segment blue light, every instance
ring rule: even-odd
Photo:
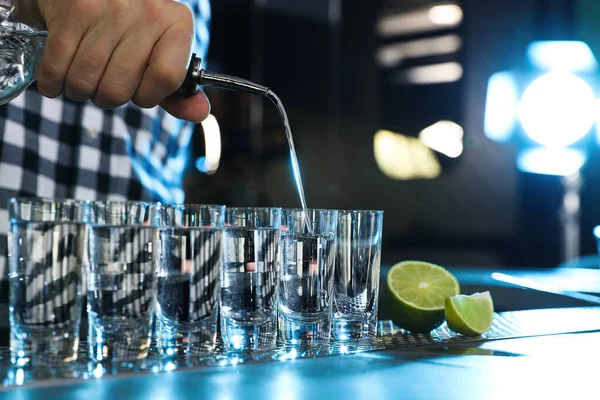
[[[531,139],[544,146],[551,147],[563,147],[568,146],[578,141],[588,133],[596,120],[597,102],[590,86],[582,79],[568,72],[560,71],[553,71],[538,78],[526,89],[519,105],[519,118],[526,133]]]
[[[176,365],[172,362],[170,362],[170,361],[166,363],[164,369],[165,371],[170,372],[176,369]]]
[[[516,79],[514,74],[505,71],[493,74],[488,81],[487,93],[485,110],[484,131],[486,136],[494,141],[503,142],[509,139],[513,131],[515,123],[518,104],[518,91]]]
[[[101,364],[97,364],[93,371],[93,374],[95,378],[101,378],[104,374],[104,369]]]
[[[575,72],[594,72],[597,67],[597,62],[590,48],[586,43],[578,41],[540,41],[529,44],[527,51],[527,56],[531,64],[536,68],[542,70],[561,70]]]
[[[517,167],[524,172],[534,173],[547,175],[568,176],[577,173],[583,166],[587,160],[586,154],[580,150],[565,148],[556,148],[552,149],[546,148],[538,148],[534,149],[525,150],[518,155],[517,162]]]
[[[596,239],[600,239],[600,225],[595,227],[594,226],[593,233],[596,238]]]
[[[20,368],[16,370],[15,381],[16,385],[21,385],[24,383],[25,379],[25,374],[23,369]]]
[[[206,159],[207,158],[203,156],[196,159],[195,165],[198,170],[202,172],[207,172],[207,169],[205,165]]]

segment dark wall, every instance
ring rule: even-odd
[[[462,1],[465,17],[460,32],[465,41],[459,58],[464,68],[463,78],[455,85],[413,88],[391,88],[385,74],[375,63],[375,51],[382,41],[375,35],[375,23],[382,10],[391,5],[417,6],[418,2],[380,1],[367,2],[358,0],[310,2],[266,1],[266,7],[256,7],[255,1],[213,1],[214,19],[210,55],[211,68],[253,79],[270,86],[281,97],[288,111],[300,160],[309,207],[384,209],[384,262],[408,258],[418,258],[450,264],[549,266],[559,263],[559,228],[557,215],[562,197],[558,178],[533,176],[520,173],[515,168],[516,149],[491,142],[482,133],[487,80],[492,73],[512,67],[522,62],[526,45],[536,37],[535,0],[507,0],[500,3],[475,0]],[[273,205],[297,208],[299,202],[292,178],[285,137],[274,107],[260,99],[237,93],[209,90],[214,112],[222,127],[223,157],[217,174],[208,176],[192,170],[186,179],[187,201],[223,203],[229,205]],[[386,177],[378,170],[373,153],[373,135],[379,128],[399,129],[406,122],[408,135],[442,118],[453,119],[465,129],[465,151],[458,160],[447,164],[442,176],[436,180],[399,182]],[[589,230],[599,218],[591,199],[599,189],[587,178],[584,190],[583,252],[594,252]],[[197,153],[202,154],[203,138],[201,131],[195,136]]]

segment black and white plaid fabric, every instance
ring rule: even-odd
[[[154,200],[180,203],[184,201],[182,181],[194,126],[169,116],[161,108],[141,109],[130,103],[112,111],[100,110],[90,103],[76,103],[63,98],[49,99],[42,96],[32,87],[6,105],[0,107],[0,303],[8,300],[7,269],[7,242],[8,216],[6,205],[10,197],[23,196],[53,198],[71,198],[87,200]],[[210,0],[178,0],[191,8],[196,16],[196,37],[193,51],[205,58],[208,46],[208,31],[210,20]]]

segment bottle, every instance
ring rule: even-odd
[[[32,83],[36,80],[38,68],[42,57],[47,36],[47,32],[36,30],[24,24],[12,22],[5,20],[0,23],[0,105],[7,103],[19,95]]]

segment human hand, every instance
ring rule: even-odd
[[[45,96],[53,98],[63,94],[72,100],[81,102],[90,100],[100,108],[112,109],[132,101],[140,107],[149,108],[159,105],[175,117],[195,122],[204,120],[210,111],[210,105],[203,91],[190,98],[183,98],[174,94],[184,81],[194,29],[193,15],[187,6],[171,0],[20,0],[18,6],[19,14],[24,22],[46,29],[48,36],[37,79],[38,90]]]

